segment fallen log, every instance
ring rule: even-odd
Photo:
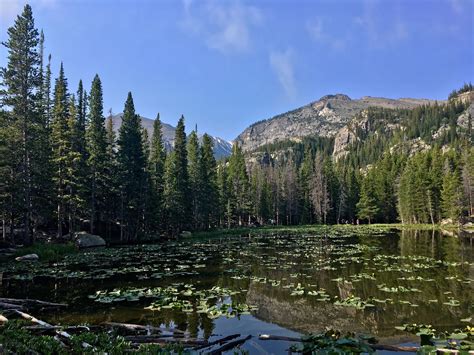
[[[209,352],[208,354],[211,355],[216,355],[220,354],[225,351],[230,350],[238,346],[243,344],[248,340],[252,338],[252,337],[253,336],[249,335],[247,337],[233,341],[227,343],[217,349],[214,350]]]
[[[6,310],[14,310],[14,309],[18,310],[22,310],[25,308],[22,305],[10,303],[2,302],[0,302],[0,308]]]
[[[67,304],[57,303],[48,302],[34,299],[25,299],[5,298],[0,298],[0,303],[3,302],[14,304],[25,305],[49,307],[65,307],[69,306]]]
[[[26,313],[22,312],[18,310],[12,310],[12,312],[22,317],[23,318],[41,326],[46,327],[53,327],[52,325],[44,321],[38,319]],[[68,332],[61,330],[57,329],[59,330],[55,330],[56,334],[70,341],[71,337],[71,336]],[[81,344],[83,348],[92,348],[92,346],[86,342],[82,342],[82,344]]]
[[[218,344],[221,345],[226,342],[233,339],[237,338],[241,336],[240,334],[234,334],[216,340],[208,343],[209,344],[205,345],[196,348],[193,350],[198,350],[210,347]]]
[[[85,331],[90,332],[92,327],[93,328],[98,328],[100,327],[82,326],[52,326],[50,327],[38,325],[33,325],[35,326],[26,326],[22,327],[23,329],[31,331],[43,332],[59,330],[63,330],[69,332],[81,332]]]
[[[0,323],[4,323],[8,321],[8,319],[4,316],[0,314]]]
[[[186,334],[186,332],[175,328],[172,329],[168,328],[163,328],[147,325],[142,325],[126,323],[106,322],[104,324],[112,327],[116,327],[124,329],[135,332],[138,331],[142,331],[153,332],[151,331],[161,332],[165,331],[168,332],[182,334]]]
[[[192,347],[205,345],[208,343],[206,340],[191,338],[184,339],[168,338],[158,335],[137,335],[135,336],[125,336],[125,340],[132,342],[130,343],[141,344],[151,343],[156,344],[171,344],[175,343],[180,344],[186,346],[190,346]]]
[[[262,334],[258,336],[260,340],[278,340],[294,342],[302,342],[301,338],[292,337],[273,335]]]
[[[367,345],[376,350],[380,350],[400,352],[417,352],[419,348],[417,347],[398,346],[394,345],[372,344]],[[301,338],[282,336],[272,335],[268,335],[264,334],[259,336],[259,340],[278,340],[294,342],[303,342]]]
[[[373,344],[368,345],[375,350],[395,351],[396,352],[416,352],[420,349],[418,347],[400,346],[393,345]]]

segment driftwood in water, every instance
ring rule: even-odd
[[[301,338],[291,337],[284,336],[272,335],[263,334],[259,336],[260,341],[261,340],[278,340],[294,342],[302,342]]]
[[[233,341],[227,343],[215,350],[209,352],[208,354],[211,355],[217,355],[222,353],[223,352],[234,348],[245,343],[248,340],[252,338],[251,334],[250,336],[249,334],[247,337]]]
[[[7,310],[14,310],[14,309],[18,310],[22,310],[25,308],[22,305],[10,303],[2,302],[0,300],[0,309]]]
[[[193,350],[198,350],[216,345],[221,345],[226,342],[233,339],[237,338],[241,336],[240,334],[234,334],[216,340],[208,343],[209,344],[205,345],[196,348]]]
[[[97,329],[101,327],[93,326],[52,326],[50,327],[38,325],[33,325],[35,326],[27,326],[21,327],[24,329],[32,332],[45,333],[53,333],[57,330],[63,330],[67,332],[77,333],[80,332],[91,332],[93,328],[94,329]]]
[[[52,325],[44,321],[38,319],[26,313],[22,312],[18,310],[11,310],[13,313],[18,315],[27,320],[44,327],[53,327]],[[67,332],[66,331],[57,329],[55,332],[57,335],[67,340],[71,340],[71,335]],[[92,346],[86,342],[82,342],[82,344],[81,344],[83,348],[92,348]]]
[[[148,325],[147,326],[135,324],[127,323],[106,322],[103,324],[113,327],[115,327],[127,330],[132,332],[145,331],[149,334],[155,332],[159,333],[164,331],[173,333],[182,334],[187,334],[184,331],[177,329],[162,328]]]
[[[397,352],[416,352],[420,349],[418,347],[402,346],[391,345],[375,344],[370,344],[369,346],[376,350],[394,351]]]
[[[179,344],[192,347],[199,346],[207,345],[209,343],[205,340],[192,338],[185,338],[181,339],[171,338],[164,337],[160,335],[137,335],[133,336],[126,336],[125,338],[126,340],[136,344],[147,344],[145,343],[162,344],[166,345],[169,344]]]
[[[48,307],[55,308],[66,307],[69,305],[65,304],[48,302],[34,299],[25,299],[5,298],[0,298],[0,304],[4,303],[23,306],[27,308],[30,307]]]
[[[416,352],[420,349],[415,346],[400,346],[394,345],[372,344],[368,344],[371,348],[375,350],[379,350],[399,352]],[[280,340],[294,342],[303,342],[301,338],[291,337],[272,335],[260,335],[259,338],[261,340]],[[456,354],[460,353],[456,350],[444,349],[438,349],[436,354]]]

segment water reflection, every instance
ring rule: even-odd
[[[348,331],[367,332],[383,338],[398,337],[402,334],[393,327],[410,322],[433,324],[438,329],[452,329],[464,325],[460,320],[472,314],[474,274],[474,252],[472,238],[461,235],[448,236],[436,231],[423,231],[357,232],[348,234],[347,230],[337,228],[324,234],[247,236],[199,240],[184,240],[157,246],[117,248],[108,251],[92,252],[73,258],[64,263],[39,270],[16,270],[16,279],[11,272],[2,285],[1,292],[4,296],[40,298],[69,303],[71,307],[67,312],[45,315],[45,319],[57,323],[98,323],[109,321],[172,326],[189,331],[191,336],[207,338],[213,334],[224,334],[239,326],[258,334],[278,330],[273,324],[304,333],[321,331],[327,327]],[[181,293],[176,296],[180,300],[185,283],[198,290],[208,290],[215,286],[239,292],[232,296],[232,302],[257,306],[258,310],[240,319],[212,319],[205,313],[197,313],[197,299],[185,296],[193,302],[194,311],[189,313],[168,309],[153,312],[144,309],[151,301],[145,298],[132,302],[98,303],[88,297],[98,290],[162,287],[174,284]],[[337,307],[337,302],[358,299],[360,303]],[[21,275],[37,275],[31,280],[23,280]],[[218,299],[209,300],[209,306],[222,301]]]

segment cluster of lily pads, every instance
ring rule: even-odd
[[[459,350],[466,353],[474,350],[474,327],[469,325],[462,329],[455,329],[454,331],[444,332],[437,331],[432,325],[420,324],[405,324],[402,326],[395,327],[396,329],[410,333],[415,334],[420,337],[420,343],[421,347],[420,352],[425,353],[436,353],[436,349],[446,349]],[[471,319],[465,319],[463,321],[469,322]]]
[[[232,301],[232,297],[243,290],[236,291],[214,285],[211,289],[198,290],[191,284],[174,284],[166,287],[114,289],[112,291],[100,290],[88,298],[100,303],[137,302],[152,298],[152,302],[143,309],[154,311],[159,311],[168,309],[181,311],[185,313],[190,313],[194,312],[207,314],[208,317],[212,319],[222,316],[233,317],[251,313],[251,311],[256,311],[258,307],[242,303],[237,303]]]

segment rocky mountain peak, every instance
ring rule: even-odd
[[[423,99],[390,99],[386,98],[365,96],[360,99],[352,99],[347,95],[338,93],[338,94],[325,95],[318,100],[309,104],[265,120],[259,121],[253,124],[243,131],[235,140],[242,146],[244,151],[252,151],[263,145],[279,141],[300,139],[307,136],[335,137],[339,130],[349,123],[355,116],[363,110],[373,106],[393,109],[402,108],[413,108],[425,104],[429,104],[435,101]]]
[[[229,142],[221,138],[211,136],[214,146],[214,156],[218,159],[230,156],[232,149],[232,144]],[[162,122],[162,134],[165,147],[168,151],[172,150],[174,145],[174,141],[175,133],[176,128],[169,124]],[[148,135],[151,139],[153,131],[153,121],[155,120],[140,116],[142,127],[148,131]],[[122,118],[123,114],[120,113],[112,116],[113,125],[114,129],[117,133],[122,123]],[[203,134],[198,134],[199,140],[202,141]]]

